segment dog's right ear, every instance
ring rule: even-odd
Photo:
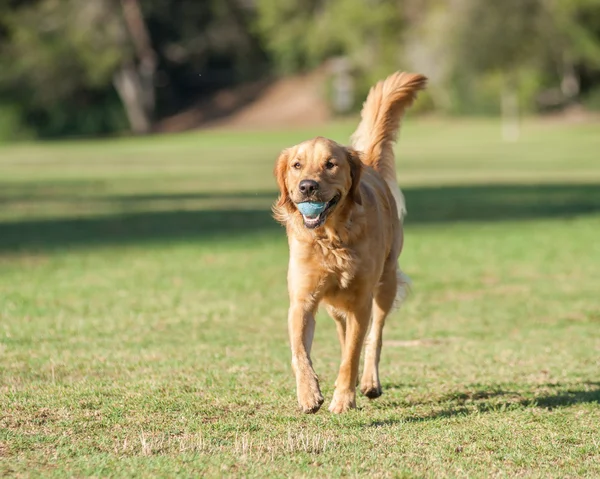
[[[349,196],[357,205],[362,205],[362,200],[359,187],[363,166],[360,156],[359,152],[352,148],[346,148],[347,152],[347,158],[350,166],[352,182],[349,194]]]
[[[277,181],[280,192],[280,196],[274,206],[274,209],[281,209],[289,205],[290,199],[285,179],[289,161],[289,149],[284,149],[280,154],[276,162],[274,170],[274,175]]]

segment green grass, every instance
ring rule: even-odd
[[[270,218],[269,207],[276,194],[271,168],[280,148],[318,133],[344,141],[353,125],[340,123],[326,130],[270,133],[212,132],[142,139],[7,146],[0,148],[0,476],[178,476],[325,477],[336,476],[431,477],[454,476],[598,477],[600,473],[600,139],[597,125],[526,124],[520,143],[502,144],[495,122],[431,121],[406,124],[399,148],[399,176],[409,203],[403,269],[413,278],[413,294],[402,309],[387,320],[381,370],[385,395],[371,402],[360,396],[357,410],[342,416],[331,416],[325,408],[313,417],[298,414],[286,332],[286,285],[287,247],[284,231]],[[320,313],[312,358],[329,402],[340,356],[333,321]]]

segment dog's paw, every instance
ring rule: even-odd
[[[374,399],[380,397],[382,394],[382,388],[380,382],[376,379],[370,377],[368,378],[362,377],[360,389],[362,394],[370,399]]]
[[[307,386],[300,386],[298,389],[298,402],[300,408],[303,413],[310,414],[316,413],[320,408],[324,401],[324,399],[317,383],[316,382]]]
[[[342,391],[336,389],[331,403],[329,407],[329,411],[335,414],[339,414],[347,411],[351,409],[356,408],[355,395],[355,391]]]

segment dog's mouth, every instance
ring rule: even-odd
[[[342,195],[338,194],[326,203],[324,207],[320,212],[318,208],[312,208],[313,211],[302,211],[298,203],[297,206],[302,216],[305,227],[309,229],[314,229],[323,225],[325,222],[328,216],[338,203]],[[310,210],[310,206],[314,204],[320,204],[318,203],[306,202],[304,204],[308,204]]]

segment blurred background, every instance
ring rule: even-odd
[[[0,141],[187,130],[205,126],[232,125],[251,127],[308,125],[358,111],[370,85],[396,69],[424,72],[430,79],[430,89],[416,106],[417,113],[490,116],[505,115],[504,137],[509,140],[518,136],[518,114],[547,114],[567,111],[574,116],[600,110],[600,3],[596,0],[507,0],[500,2],[471,0],[2,0],[0,7]]]

